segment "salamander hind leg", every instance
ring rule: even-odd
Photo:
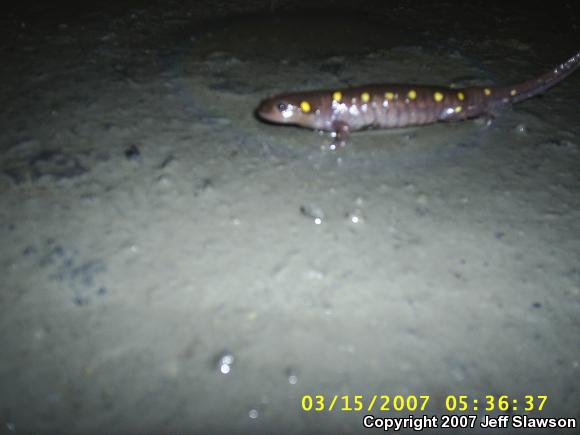
[[[338,148],[342,148],[346,146],[349,138],[350,138],[350,126],[343,121],[334,121],[332,124],[333,134],[332,132],[333,139],[332,143],[328,146],[330,150],[335,150]]]

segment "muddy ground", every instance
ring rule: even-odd
[[[275,92],[387,82],[494,86],[526,80],[553,67],[578,51],[578,7],[565,2],[548,10],[531,6],[524,10],[491,2],[327,2],[278,2],[133,2],[78,6],[30,1],[2,14],[0,58],[0,433],[106,433],[110,434],[261,433],[362,433],[362,411],[305,411],[310,396],[325,395],[327,408],[334,397],[361,395],[366,408],[374,395],[430,396],[423,415],[450,414],[448,396],[469,395],[469,414],[580,417],[580,72],[543,95],[503,111],[490,125],[479,121],[357,133],[344,151],[328,151],[329,136],[302,129],[258,123],[253,112],[260,100]],[[510,411],[484,411],[484,395],[509,395]],[[525,395],[548,396],[543,411],[523,411]],[[372,408],[374,415],[407,416],[411,411],[382,413]]]

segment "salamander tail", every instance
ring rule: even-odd
[[[503,102],[507,102],[516,103],[534,96],[554,86],[574,72],[580,65],[580,51],[573,56],[561,64],[537,78],[530,80],[511,86],[501,87],[497,89],[497,94],[504,96]]]

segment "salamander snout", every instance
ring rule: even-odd
[[[276,97],[263,100],[256,111],[256,115],[263,120],[274,123],[293,123],[297,121],[294,119],[297,107],[285,100]]]

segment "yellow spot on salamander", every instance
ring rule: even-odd
[[[311,108],[311,107],[310,103],[306,101],[302,101],[300,104],[300,107],[302,111],[306,113],[310,112]]]
[[[465,98],[465,96],[463,92],[459,92],[458,91],[457,96],[460,101],[463,101]]]
[[[370,99],[370,94],[367,92],[363,92],[361,95],[361,100],[365,103],[367,103]]]
[[[438,102],[442,101],[444,97],[442,93],[437,91],[437,92],[434,93],[434,98],[436,102]]]
[[[491,93],[491,89],[487,88],[484,89],[484,93],[486,96],[490,96],[492,92]]]
[[[342,99],[342,93],[339,91],[335,91],[332,95],[333,100],[340,102]]]
[[[387,91],[385,94],[385,98],[390,101],[394,99],[394,93],[392,92]]]
[[[417,96],[417,94],[415,90],[411,89],[408,93],[408,98],[412,100],[414,100]]]
[[[460,106],[456,106],[454,110],[456,113],[460,113],[462,111],[462,107]]]
[[[514,89],[513,88],[510,92],[510,94],[512,97],[516,95],[517,93],[518,92]]]

